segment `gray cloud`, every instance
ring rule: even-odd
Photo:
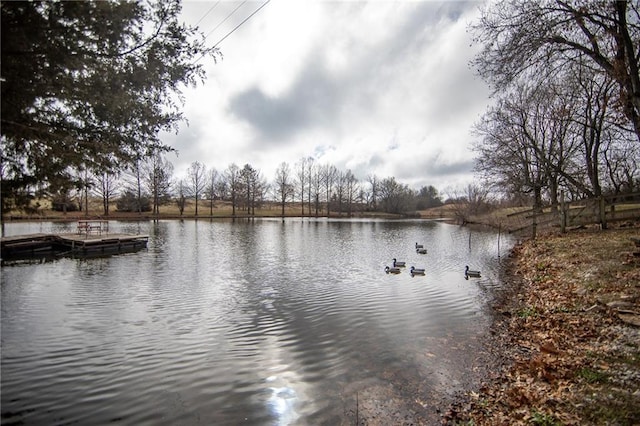
[[[259,87],[253,87],[246,91],[239,93],[229,101],[229,111],[237,117],[248,122],[257,131],[260,138],[268,142],[285,143],[301,131],[329,124],[337,115],[336,106],[342,104],[342,96],[339,87],[339,81],[334,79],[322,66],[310,61],[290,89],[280,96],[274,97],[267,96]]]
[[[234,81],[215,104],[220,115],[199,114],[191,118],[193,127],[207,129],[207,132],[187,131],[180,136],[181,158],[196,156],[206,149],[219,163],[227,150],[224,161],[248,162],[269,174],[268,168],[284,160],[293,164],[303,156],[312,156],[322,163],[329,163],[341,170],[350,169],[360,180],[373,173],[382,178],[392,176],[413,186],[448,183],[461,176],[469,176],[473,166],[471,154],[464,158],[470,140],[463,133],[487,101],[487,92],[482,83],[474,78],[467,65],[471,52],[462,27],[469,11],[478,7],[478,2],[425,2],[387,3],[365,2],[320,3],[321,30],[308,33],[321,38],[298,39],[303,43],[292,43],[291,52],[297,52],[289,65],[285,55],[274,55],[282,71],[280,78],[273,59],[267,59],[264,75],[259,72],[262,62],[256,61],[253,69],[240,47],[236,50],[242,58],[243,69],[251,69],[251,73],[238,72],[236,76],[220,73],[219,88],[227,81]],[[276,44],[263,44],[254,38],[241,39],[244,30],[236,39],[244,46],[273,48]],[[216,134],[215,126],[225,130]],[[250,74],[250,79],[237,79]]]
[[[336,74],[328,70],[321,61],[331,46],[317,45],[313,54],[288,90],[276,97],[269,96],[262,90],[255,86],[237,94],[229,101],[228,109],[234,116],[251,124],[261,140],[276,143],[284,143],[302,131],[341,122],[341,113],[348,109],[364,115],[374,106],[377,97],[390,85],[403,78],[403,63],[413,56],[422,56],[435,36],[429,32],[430,24],[443,17],[439,9],[446,9],[446,16],[452,19],[460,16],[467,3],[439,3],[425,2],[416,4],[416,10],[408,14],[396,34],[371,50],[363,52],[361,46],[355,43],[347,43],[347,55],[352,61],[347,72]]]

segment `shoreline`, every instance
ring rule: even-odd
[[[292,218],[315,219],[375,219],[398,220],[413,220],[418,219],[429,220],[452,221],[452,218],[441,217],[406,216],[377,214],[367,215],[360,214],[351,216],[345,215],[321,215],[317,216],[313,215],[288,214],[284,215],[267,215],[225,214],[203,215],[186,215],[182,216],[176,215],[139,215],[117,215],[109,216],[91,215],[87,216],[83,215],[71,216],[44,216],[32,217],[12,216],[3,218],[2,223],[39,222],[72,222],[80,220],[99,220],[132,221],[167,220],[201,220],[224,219],[285,219]]]
[[[640,423],[640,294],[640,255],[635,254],[632,238],[640,236],[640,224],[608,230],[587,229],[561,234],[547,234],[519,243],[511,250],[503,274],[503,288],[496,293],[490,307],[494,318],[485,342],[485,350],[492,355],[491,366],[487,366],[484,376],[474,389],[469,389],[456,400],[442,416],[442,424],[505,425],[587,425],[608,424],[635,425]]]

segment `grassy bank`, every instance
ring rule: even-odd
[[[213,205],[207,200],[198,202],[197,214],[194,200],[187,200],[182,213],[176,204],[170,204],[161,206],[157,214],[150,212],[130,212],[118,211],[115,205],[111,205],[109,213],[105,214],[100,200],[90,199],[88,209],[81,211],[71,211],[65,212],[52,210],[49,200],[39,200],[37,209],[9,211],[2,215],[5,222],[18,221],[72,221],[84,219],[119,220],[181,219],[192,219],[258,217],[283,217],[282,206],[274,202],[266,202],[249,213],[244,208],[235,208],[235,214],[230,202],[224,201],[216,201]],[[328,215],[333,218],[360,218],[401,219],[407,217],[403,215],[377,212],[354,211],[339,213],[331,210]],[[303,206],[299,203],[287,203],[284,210],[284,217],[316,217],[316,212],[312,204],[311,212],[307,203]],[[449,212],[445,209],[440,208],[418,212],[412,217],[437,218],[446,217]],[[327,213],[324,209],[317,212],[318,217],[327,217]]]
[[[475,425],[640,425],[640,256],[633,254],[638,251],[631,239],[640,237],[640,226],[636,223],[609,230],[585,229],[561,235],[547,235],[521,243],[514,249],[506,277],[507,286],[495,306],[497,318],[489,342],[490,350],[502,359],[502,369],[492,374],[481,387],[468,394],[445,415],[443,423]]]

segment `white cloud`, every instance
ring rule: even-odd
[[[219,45],[225,58],[216,65],[207,63],[207,82],[195,89],[186,91],[185,115],[191,123],[177,134],[165,138],[181,153],[175,161],[177,174],[183,172],[191,162],[198,161],[222,171],[233,162],[241,166],[248,162],[271,180],[279,164],[286,160],[292,167],[301,157],[314,156],[318,162],[332,164],[342,170],[350,169],[363,181],[369,173],[382,178],[390,176],[417,189],[425,184],[442,188],[467,182],[471,179],[470,127],[484,110],[488,101],[488,91],[466,66],[474,53],[466,31],[467,23],[475,16],[477,4],[457,2],[307,2],[273,0]],[[207,40],[215,43],[263,3],[251,3],[244,5]],[[205,34],[241,3],[223,2],[199,24]],[[185,21],[194,25],[213,4],[185,2]]]

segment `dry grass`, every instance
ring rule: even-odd
[[[452,204],[448,204],[441,206],[427,209],[418,211],[421,218],[430,219],[451,219],[455,217],[456,213],[456,206]]]
[[[182,215],[176,202],[160,206],[158,216],[150,212],[122,212],[117,210],[115,203],[110,204],[109,214],[106,216],[100,199],[90,199],[87,211],[62,212],[51,210],[51,203],[47,200],[39,200],[39,209],[30,212],[18,211],[11,211],[3,215],[4,220],[74,220],[85,218],[91,218],[131,220],[157,218],[161,219],[194,218],[223,218],[234,217],[231,203],[226,201],[215,201],[212,209],[209,200],[198,201],[198,215],[195,214],[195,200],[187,200]],[[245,209],[236,208],[235,217],[253,216],[258,217],[282,217],[282,209],[280,204],[273,202],[266,202],[249,215]],[[306,202],[304,208],[304,215],[301,203],[286,203],[284,213],[284,217],[316,216],[313,205],[310,213]],[[364,213],[354,212],[351,217],[394,218],[399,216],[378,212],[370,212]],[[331,217],[348,217],[347,212],[340,215],[332,210]],[[326,210],[322,210],[317,214],[321,217],[326,217]]]

